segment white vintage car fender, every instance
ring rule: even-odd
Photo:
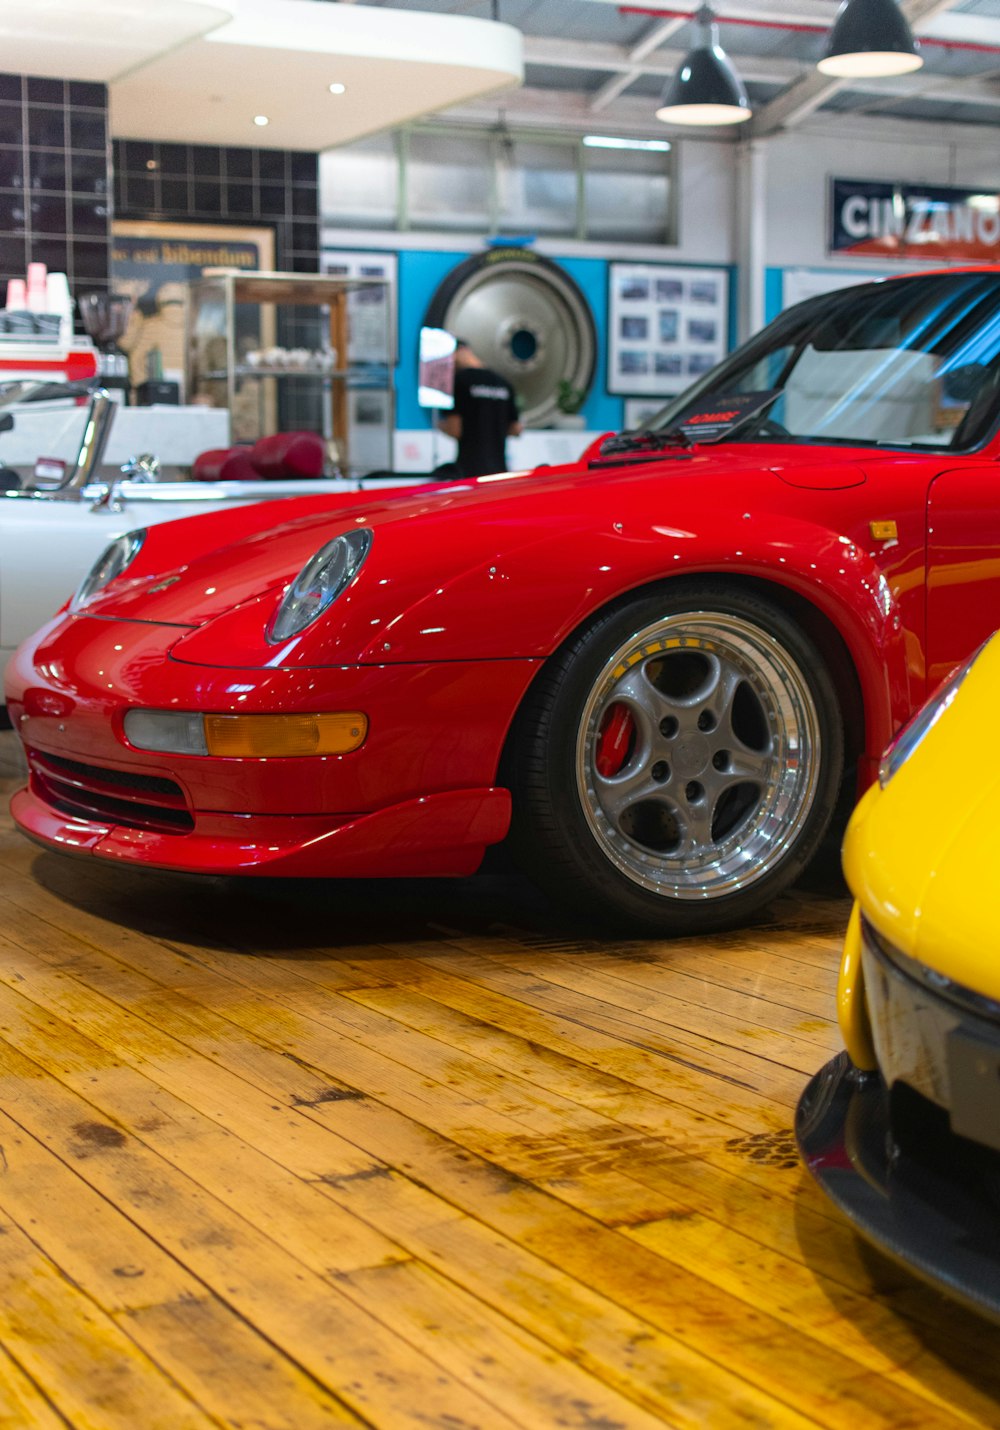
[[[71,595],[107,543],[126,531],[194,514],[213,511],[232,505],[292,496],[365,490],[371,484],[362,479],[317,479],[199,484],[191,482],[120,483],[115,486],[116,502],[100,505],[108,490],[105,484],[83,487],[73,498],[0,491],[0,707],[2,703],[2,672],[16,646],[53,615]],[[392,485],[412,485],[425,477],[402,477],[376,482],[381,491]]]
[[[78,453],[58,489],[5,490],[0,468],[0,711],[4,668],[14,650],[65,603],[108,543],[125,532],[170,520],[242,504],[291,496],[362,491],[371,486],[411,485],[428,480],[424,475],[386,479],[328,478],[202,483],[149,480],[159,470],[154,458],[136,458],[124,468],[126,480],[95,481],[118,409],[109,394],[100,388],[88,388],[89,405],[83,419]],[[81,396],[79,386],[32,381],[2,385],[0,408],[33,398]]]

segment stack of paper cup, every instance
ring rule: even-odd
[[[69,343],[73,332],[73,303],[66,274],[61,272],[50,272],[47,276],[47,310],[50,315],[58,315],[60,320],[59,331],[60,342]]]
[[[26,284],[24,278],[10,278],[7,283],[6,306],[6,311],[17,311],[26,309]]]
[[[39,262],[28,263],[27,274],[27,307],[30,312],[47,312],[48,301],[47,288],[47,273],[46,264]]]

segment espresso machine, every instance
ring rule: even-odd
[[[116,400],[125,403],[129,402],[130,384],[128,355],[119,347],[119,341],[125,332],[134,307],[134,300],[126,295],[95,291],[80,295],[77,301],[80,314],[87,333],[98,349],[98,380]]]

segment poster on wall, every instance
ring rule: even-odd
[[[350,294],[348,299],[350,362],[385,364],[387,352],[389,363],[396,361],[395,299],[397,276],[397,256],[393,253],[328,250],[321,257],[321,271],[327,276],[382,279],[389,286],[382,288],[360,289]]]
[[[830,182],[828,249],[831,254],[911,260],[997,261],[1000,257],[1000,193],[949,186],[833,178]]]
[[[641,398],[627,398],[624,403],[624,430],[632,431],[648,428],[655,416],[663,409],[664,403],[662,398],[656,397],[645,397]]]
[[[882,276],[874,273],[857,273],[853,274],[830,270],[797,268],[784,270],[782,277],[782,310],[803,301],[835,291],[864,284]]]
[[[268,228],[118,220],[112,226],[111,286],[113,292],[129,294],[136,304],[120,346],[129,355],[130,381],[137,386],[158,370],[164,379],[176,381],[183,387],[185,360],[185,331],[188,284],[209,268],[220,267],[268,271],[274,268],[274,232]]]
[[[608,337],[607,342],[608,392],[621,395],[666,397],[678,393],[722,359],[728,348],[729,272],[716,268],[701,269],[657,264],[613,262],[609,267]]]

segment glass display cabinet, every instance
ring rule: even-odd
[[[392,466],[394,404],[390,287],[383,279],[334,277],[315,274],[250,272],[233,269],[209,269],[192,284],[187,308],[186,375],[187,401],[229,408],[233,442],[249,442],[278,431],[313,429],[332,441],[340,469],[349,476]]]

